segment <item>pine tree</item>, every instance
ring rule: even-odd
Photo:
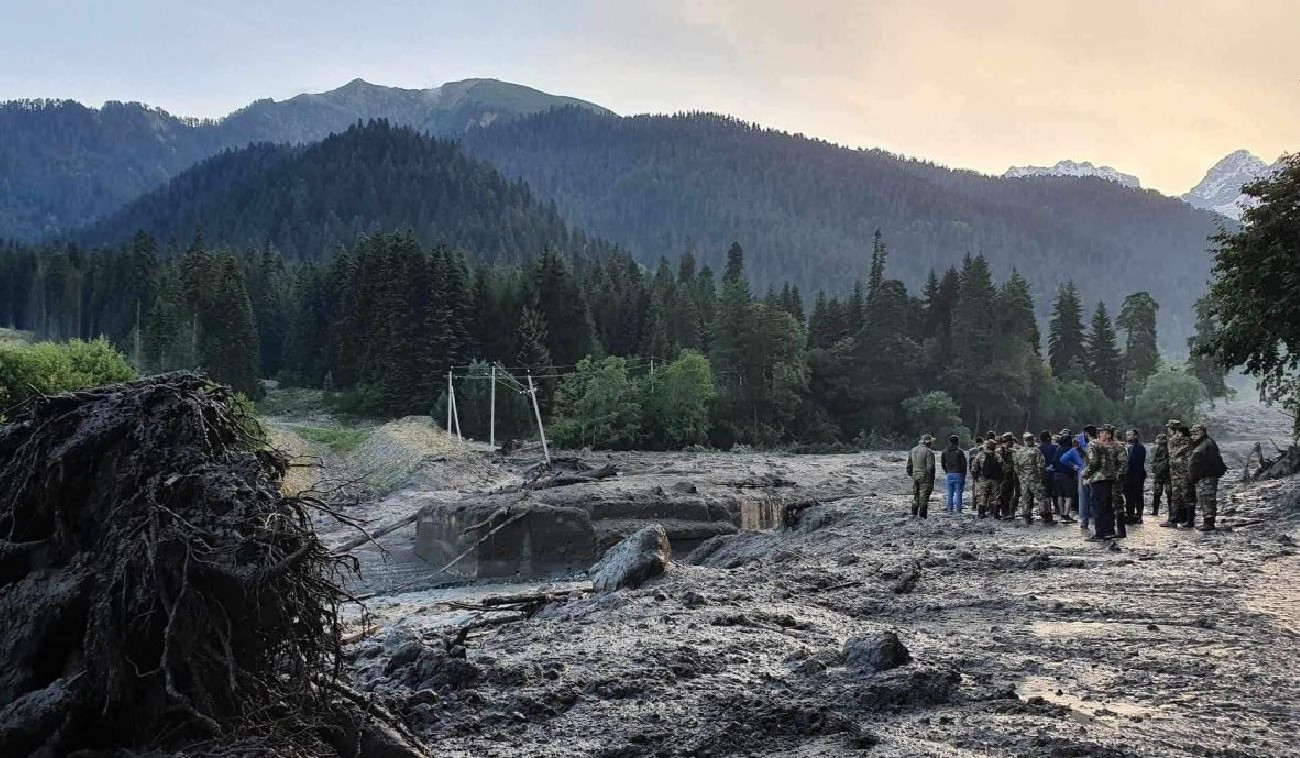
[[[726,258],[726,266],[723,278],[723,285],[743,279],[744,273],[744,252],[738,242],[733,242],[728,250]]]
[[[1214,356],[1204,354],[1201,348],[1211,344],[1211,340],[1219,331],[1214,317],[1209,298],[1203,297],[1197,301],[1195,308],[1196,320],[1194,336],[1188,339],[1189,356],[1187,365],[1189,372],[1202,383],[1211,399],[1225,397],[1230,393],[1226,383],[1226,369]]]
[[[1057,298],[1049,324],[1049,335],[1048,344],[1049,364],[1053,375],[1062,378],[1072,377],[1084,368],[1086,347],[1082,315],[1082,307],[1078,291],[1072,281],[1058,288]]]
[[[853,289],[844,307],[845,328],[850,335],[857,335],[867,323],[867,299],[862,282],[859,280],[854,283]]]
[[[1102,390],[1105,395],[1113,400],[1123,399],[1124,389],[1122,360],[1116,341],[1116,333],[1104,302],[1100,300],[1092,318],[1089,331],[1085,339],[1085,376]]]
[[[879,289],[884,281],[884,273],[886,265],[887,251],[880,229],[876,229],[874,235],[868,289],[868,297],[873,296]]]
[[[241,265],[232,253],[220,253],[212,259],[212,280],[200,304],[200,329],[199,356],[200,364],[214,380],[224,383],[252,398],[257,398],[260,392],[259,378],[260,374],[259,339]]]
[[[1126,398],[1133,399],[1141,392],[1148,378],[1157,372],[1160,361],[1157,330],[1157,313],[1159,306],[1148,292],[1138,292],[1126,297],[1116,322],[1117,326],[1126,331],[1124,357],[1124,393]]]

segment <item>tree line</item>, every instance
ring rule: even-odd
[[[1095,305],[1089,318],[1074,284],[1059,287],[1044,340],[1027,280],[1016,272],[998,284],[981,255],[929,278],[917,295],[889,273],[889,247],[877,232],[866,277],[842,297],[817,294],[809,305],[796,285],[751,292],[743,247],[731,244],[719,275],[687,249],[676,266],[644,267],[624,253],[570,256],[548,248],[521,262],[475,263],[457,248],[424,244],[411,232],[368,235],[327,262],[289,263],[275,248],[211,249],[198,233],[184,249],[161,246],[142,232],[127,244],[90,253],[70,246],[0,248],[0,323],[51,340],[106,338],[144,372],[199,367],[253,397],[262,378],[330,391],[342,410],[381,416],[437,413],[444,407],[448,371],[458,374],[459,409],[481,428],[486,386],[463,377],[495,363],[536,378],[543,410],[565,442],[599,447],[878,446],[897,444],[918,433],[1076,425],[1101,419],[1157,425],[1176,411],[1225,392],[1220,368],[1170,365],[1158,353],[1157,302],[1145,291]],[[499,434],[526,433],[532,422],[525,406],[505,392]]]

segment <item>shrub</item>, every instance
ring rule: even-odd
[[[93,341],[73,340],[65,343],[43,342],[28,344],[17,343],[0,346],[0,410],[38,394],[51,395],[130,380],[137,376],[123,354],[114,349],[107,340],[101,338]]]

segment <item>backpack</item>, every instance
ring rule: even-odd
[[[986,451],[983,458],[980,473],[982,478],[987,480],[994,481],[1002,479],[1003,475],[1003,463],[999,454],[995,451],[991,454]]]

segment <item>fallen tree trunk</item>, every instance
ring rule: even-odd
[[[618,469],[611,463],[596,469],[583,471],[557,471],[525,483],[522,489],[529,490],[539,490],[562,486],[566,486],[590,483],[612,477],[617,475]]]
[[[1250,476],[1254,480],[1274,480],[1300,473],[1300,446],[1293,444],[1285,449],[1277,448],[1278,455],[1270,459],[1264,458],[1261,445],[1256,442],[1255,451],[1258,462],[1257,470]]]

